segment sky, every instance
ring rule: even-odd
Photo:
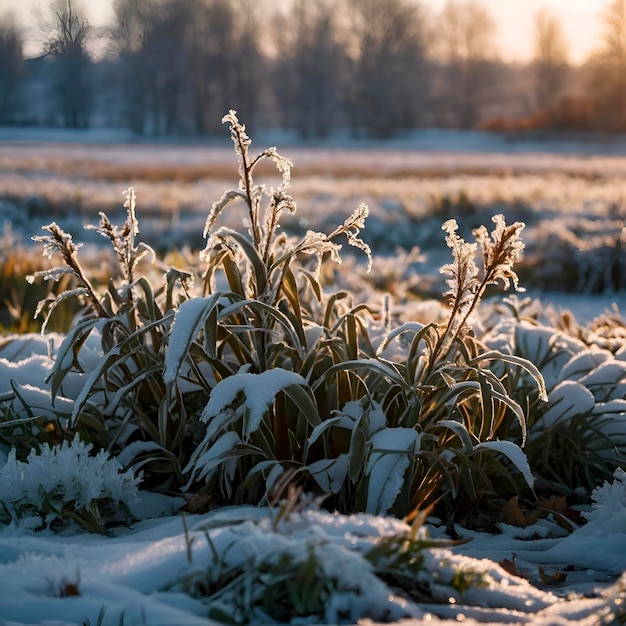
[[[583,62],[597,46],[602,36],[602,10],[608,4],[608,0],[478,0],[488,9],[497,25],[498,31],[496,45],[503,59],[507,61],[526,61],[532,59],[533,31],[533,15],[542,8],[547,8],[561,20],[564,33],[570,49],[570,61],[577,64]],[[32,13],[34,8],[45,4],[45,0],[0,0],[0,16],[8,10],[17,15],[21,23],[25,25],[32,21]],[[95,24],[103,24],[111,15],[111,0],[82,0]],[[423,4],[435,13],[439,12],[448,0],[422,0]],[[33,50],[35,45],[31,40],[29,50]]]

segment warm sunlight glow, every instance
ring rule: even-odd
[[[544,9],[556,16],[561,23],[569,50],[570,61],[575,64],[583,63],[600,44],[602,36],[602,13],[608,2],[597,0],[477,0],[489,11],[497,26],[497,51],[506,61],[527,61],[532,58],[534,30],[533,19],[537,12]],[[428,0],[423,4],[435,13],[439,12],[449,0]]]

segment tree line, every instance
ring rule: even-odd
[[[42,55],[34,59],[23,58],[24,34],[8,16],[0,21],[0,124],[47,123],[82,129],[94,124],[125,127],[140,135],[203,134],[217,131],[223,113],[233,107],[249,125],[291,128],[303,137],[324,137],[340,128],[357,137],[387,138],[409,129],[428,126],[506,130],[548,129],[626,131],[626,0],[612,0],[604,9],[605,36],[594,56],[581,67],[573,68],[568,60],[568,47],[558,18],[544,10],[535,16],[534,60],[526,65],[502,63],[495,50],[496,25],[485,6],[473,0],[450,0],[438,15],[418,0],[294,0],[280,9],[271,0],[115,0],[111,24],[95,29],[79,0],[52,0],[36,18],[36,28],[42,35]]]

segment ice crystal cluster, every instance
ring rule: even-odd
[[[626,473],[622,468],[618,467],[614,473],[615,480],[612,482],[605,481],[603,485],[597,487],[592,493],[593,506],[591,511],[585,513],[585,517],[590,521],[606,519],[615,514],[622,514],[626,508]]]
[[[59,445],[43,444],[40,450],[32,449],[25,462],[18,460],[14,448],[9,453],[7,462],[0,470],[0,521],[7,523],[11,521],[39,516],[47,524],[59,518],[73,518],[76,513],[79,517],[87,512],[98,518],[102,517],[103,506],[110,504],[127,507],[137,498],[139,478],[129,471],[123,472],[118,460],[109,457],[108,453],[102,450],[94,456],[90,455],[92,444],[86,444],[76,436],[70,444],[66,441]]]

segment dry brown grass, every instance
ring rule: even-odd
[[[545,173],[546,163],[550,170],[588,181],[600,180],[610,176],[623,175],[626,171],[626,158],[587,158],[550,155],[417,152],[413,150],[301,148],[295,147],[287,151],[297,165],[295,172],[297,178],[324,177],[335,179],[428,179],[461,176],[475,177],[490,176],[495,178]],[[151,183],[172,182],[191,184],[204,180],[232,180],[231,157],[224,148],[218,147],[139,145],[36,144],[32,145],[3,144],[0,159],[0,174],[14,174],[56,177],[110,183],[140,181]],[[259,164],[259,175],[272,176],[273,172],[269,164]]]

